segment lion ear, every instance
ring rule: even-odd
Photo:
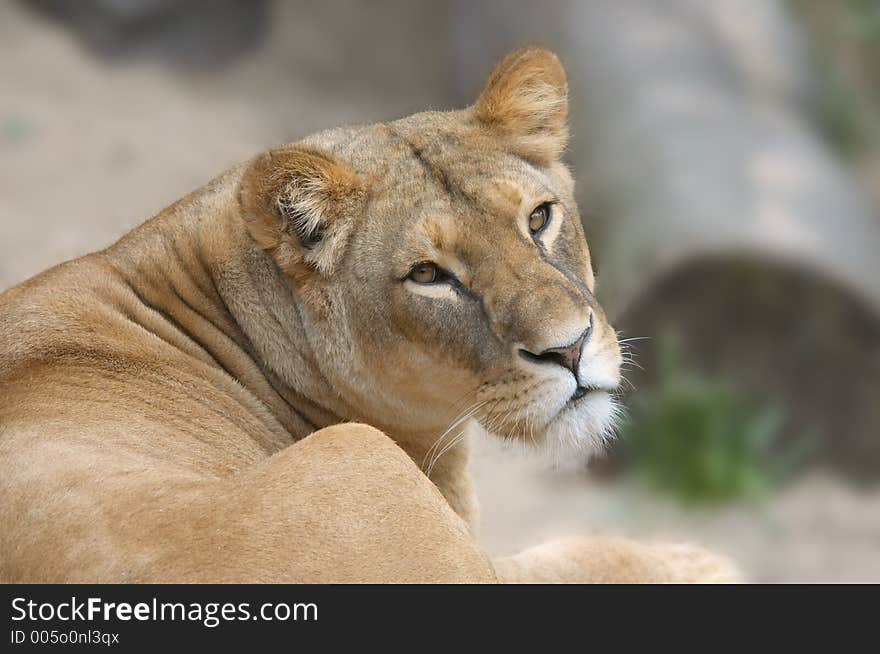
[[[568,141],[567,115],[568,111],[568,92],[566,74],[557,56],[544,48],[530,47],[517,50],[506,56],[491,73],[474,107],[477,120],[486,127],[498,129],[511,139],[511,146],[520,156],[543,163],[548,163],[560,157]]]
[[[243,217],[251,234],[258,246],[269,252],[286,272],[299,275],[311,268],[326,276],[331,274],[342,253],[352,226],[354,216],[361,206],[363,187],[359,178],[347,165],[327,153],[317,149],[294,145],[274,149],[260,155],[250,165],[241,181],[240,200]]]

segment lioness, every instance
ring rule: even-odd
[[[725,561],[696,548],[639,544],[617,539],[568,539],[491,562],[472,535],[475,506],[459,432],[472,420],[491,431],[555,447],[593,448],[610,433],[621,358],[617,339],[593,293],[595,280],[574,197],[572,176],[559,159],[567,141],[567,82],[558,58],[543,48],[514,51],[495,68],[475,105],[462,111],[423,113],[389,123],[336,129],[263,153],[174,204],[103,251],[60,265],[0,295],[0,579],[7,582],[414,582],[727,580],[734,574]]]

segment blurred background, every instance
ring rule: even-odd
[[[257,151],[337,124],[391,119],[428,108],[456,108],[472,103],[492,65],[511,48],[538,42],[559,52],[570,74],[572,143],[567,156],[576,173],[584,223],[598,269],[599,293],[628,347],[627,418],[612,452],[586,466],[547,467],[543,460],[477,435],[474,468],[483,507],[481,538],[490,552],[502,554],[563,534],[612,532],[640,538],[697,541],[733,556],[757,581],[880,581],[880,0],[625,0],[449,2],[382,0],[369,3],[265,0],[3,0],[0,4],[0,291],[54,264],[105,246],[171,202]]]

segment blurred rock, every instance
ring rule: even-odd
[[[176,66],[205,67],[221,65],[258,44],[266,32],[267,0],[21,0],[24,4],[65,25],[79,35],[89,48],[102,56],[117,59],[154,58]]]

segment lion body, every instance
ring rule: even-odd
[[[486,370],[500,370],[506,386],[522,384],[523,375],[476,359],[504,351],[490,339],[473,343],[473,354],[442,342],[444,354],[427,356],[407,345],[423,337],[419,323],[395,317],[402,333],[387,335],[369,315],[377,306],[392,316],[404,311],[368,286],[369,274],[343,262],[393,236],[349,242],[365,223],[343,223],[363,202],[380,203],[376,189],[365,192],[363,178],[383,174],[421,193],[430,181],[446,192],[453,182],[423,154],[437,144],[415,140],[436,124],[451,141],[470,138],[455,113],[421,115],[367,132],[334,131],[235,168],[162,212],[108,249],[56,267],[0,295],[0,580],[8,582],[228,581],[323,582],[381,581],[490,582],[498,579],[548,581],[723,579],[730,573],[724,562],[698,550],[685,553],[614,540],[563,541],[492,564],[473,538],[475,503],[466,470],[467,450],[462,445],[432,459],[430,480],[423,468],[453,407],[430,404],[437,395],[452,396],[454,378],[475,379]],[[561,324],[589,319],[594,340],[584,349],[611,370],[619,357],[613,333],[591,295],[593,282],[580,225],[570,220],[558,234],[555,255],[573,258],[553,272],[529,263],[532,275],[565,288],[563,295],[529,309]],[[488,335],[522,321],[523,301],[498,291],[481,296]],[[570,195],[570,175],[554,161],[561,143],[532,135],[517,142],[545,166],[547,183]],[[502,63],[477,109],[481,120],[525,120],[505,99],[510,81]],[[432,222],[427,228],[434,241],[462,240],[469,235]],[[277,210],[312,220],[285,232],[270,215]],[[473,288],[502,284],[489,274],[463,271],[461,278]],[[387,172],[394,162],[415,155],[420,174]],[[433,371],[430,387],[412,383],[414,362]],[[552,55],[532,50],[538,66],[558,76]],[[513,195],[517,205],[526,191],[494,190],[493,204]],[[451,292],[405,283],[411,292],[422,295]],[[315,148],[341,153],[356,172]],[[516,337],[522,344],[538,338],[523,325]],[[473,152],[486,154],[489,136],[476,138]],[[368,300],[344,304],[336,297],[346,292]],[[423,197],[434,214],[441,198]],[[576,295],[588,298],[586,305],[565,304]],[[376,260],[375,252],[364,252],[364,267]],[[597,393],[590,416],[605,405]],[[509,252],[524,246],[508,237]]]
[[[207,191],[176,205],[110,249],[55,268],[0,296],[0,377],[4,389],[0,403],[0,525],[0,577],[5,581],[438,581],[491,580],[491,569],[463,523],[400,447],[374,428],[348,424],[317,431],[289,410],[248,353],[248,345],[211,282],[221,276],[204,243],[211,240],[227,254],[247,244],[247,232],[223,221],[224,211],[208,212],[221,220],[208,226],[192,209],[229,202],[234,185],[227,176]],[[417,550],[409,549],[413,527],[425,534]]]

